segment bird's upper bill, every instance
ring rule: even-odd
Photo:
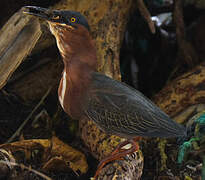
[[[33,6],[25,6],[23,10],[23,13],[31,15],[37,16],[51,22],[60,23],[64,23],[60,17],[61,16],[60,11],[47,9],[48,8],[44,8]]]

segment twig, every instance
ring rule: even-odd
[[[183,5],[182,7],[183,2],[180,0],[175,0],[174,8],[174,12],[173,13],[174,19],[176,26],[176,34],[178,38],[178,40],[179,42],[183,40],[185,37],[184,19],[183,18]]]
[[[195,50],[190,42],[186,40],[185,23],[184,24],[183,11],[183,1],[179,0],[175,0],[174,3],[174,7],[173,16],[176,27],[176,33],[178,48],[179,48],[178,55],[177,59],[182,59],[189,67],[193,67],[198,61],[198,56]]]
[[[33,114],[40,106],[44,101],[46,97],[47,97],[51,90],[51,87],[50,87],[45,94],[41,99],[40,101],[35,107],[25,120],[13,135],[8,139],[7,143],[9,143],[13,141],[16,136],[18,136],[26,124],[32,116]]]
[[[34,173],[47,180],[53,180],[51,178],[40,172],[31,168],[32,167],[28,167],[22,164],[18,164],[14,162],[9,162],[1,160],[0,159],[0,163],[2,163],[8,165],[8,164],[12,166],[17,166],[23,168],[21,169],[25,169]]]
[[[154,34],[156,33],[154,32],[156,32],[154,23],[151,19],[151,16],[143,1],[144,0],[137,0],[137,2],[138,8],[141,14],[147,22],[151,32]]]

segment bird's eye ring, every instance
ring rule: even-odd
[[[76,20],[77,19],[73,17],[69,20],[72,20],[70,21],[74,23]]]

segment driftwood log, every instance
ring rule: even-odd
[[[6,83],[12,74],[21,63],[25,57],[29,54],[35,45],[39,38],[41,34],[40,26],[38,22],[35,18],[29,16],[25,16],[22,12],[21,9],[20,11],[14,14],[3,28],[1,29],[0,34],[0,88],[2,88]]]

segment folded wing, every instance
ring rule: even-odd
[[[185,128],[177,123],[171,119],[161,110],[153,103],[140,92],[128,86],[123,83],[116,81],[106,76],[99,73],[93,73],[93,79],[92,83],[88,92],[89,93],[86,105],[84,110],[87,116],[93,120],[102,129],[108,133],[112,134],[116,134],[123,137],[130,138],[138,136],[155,137],[172,137],[185,136],[186,134]]]

